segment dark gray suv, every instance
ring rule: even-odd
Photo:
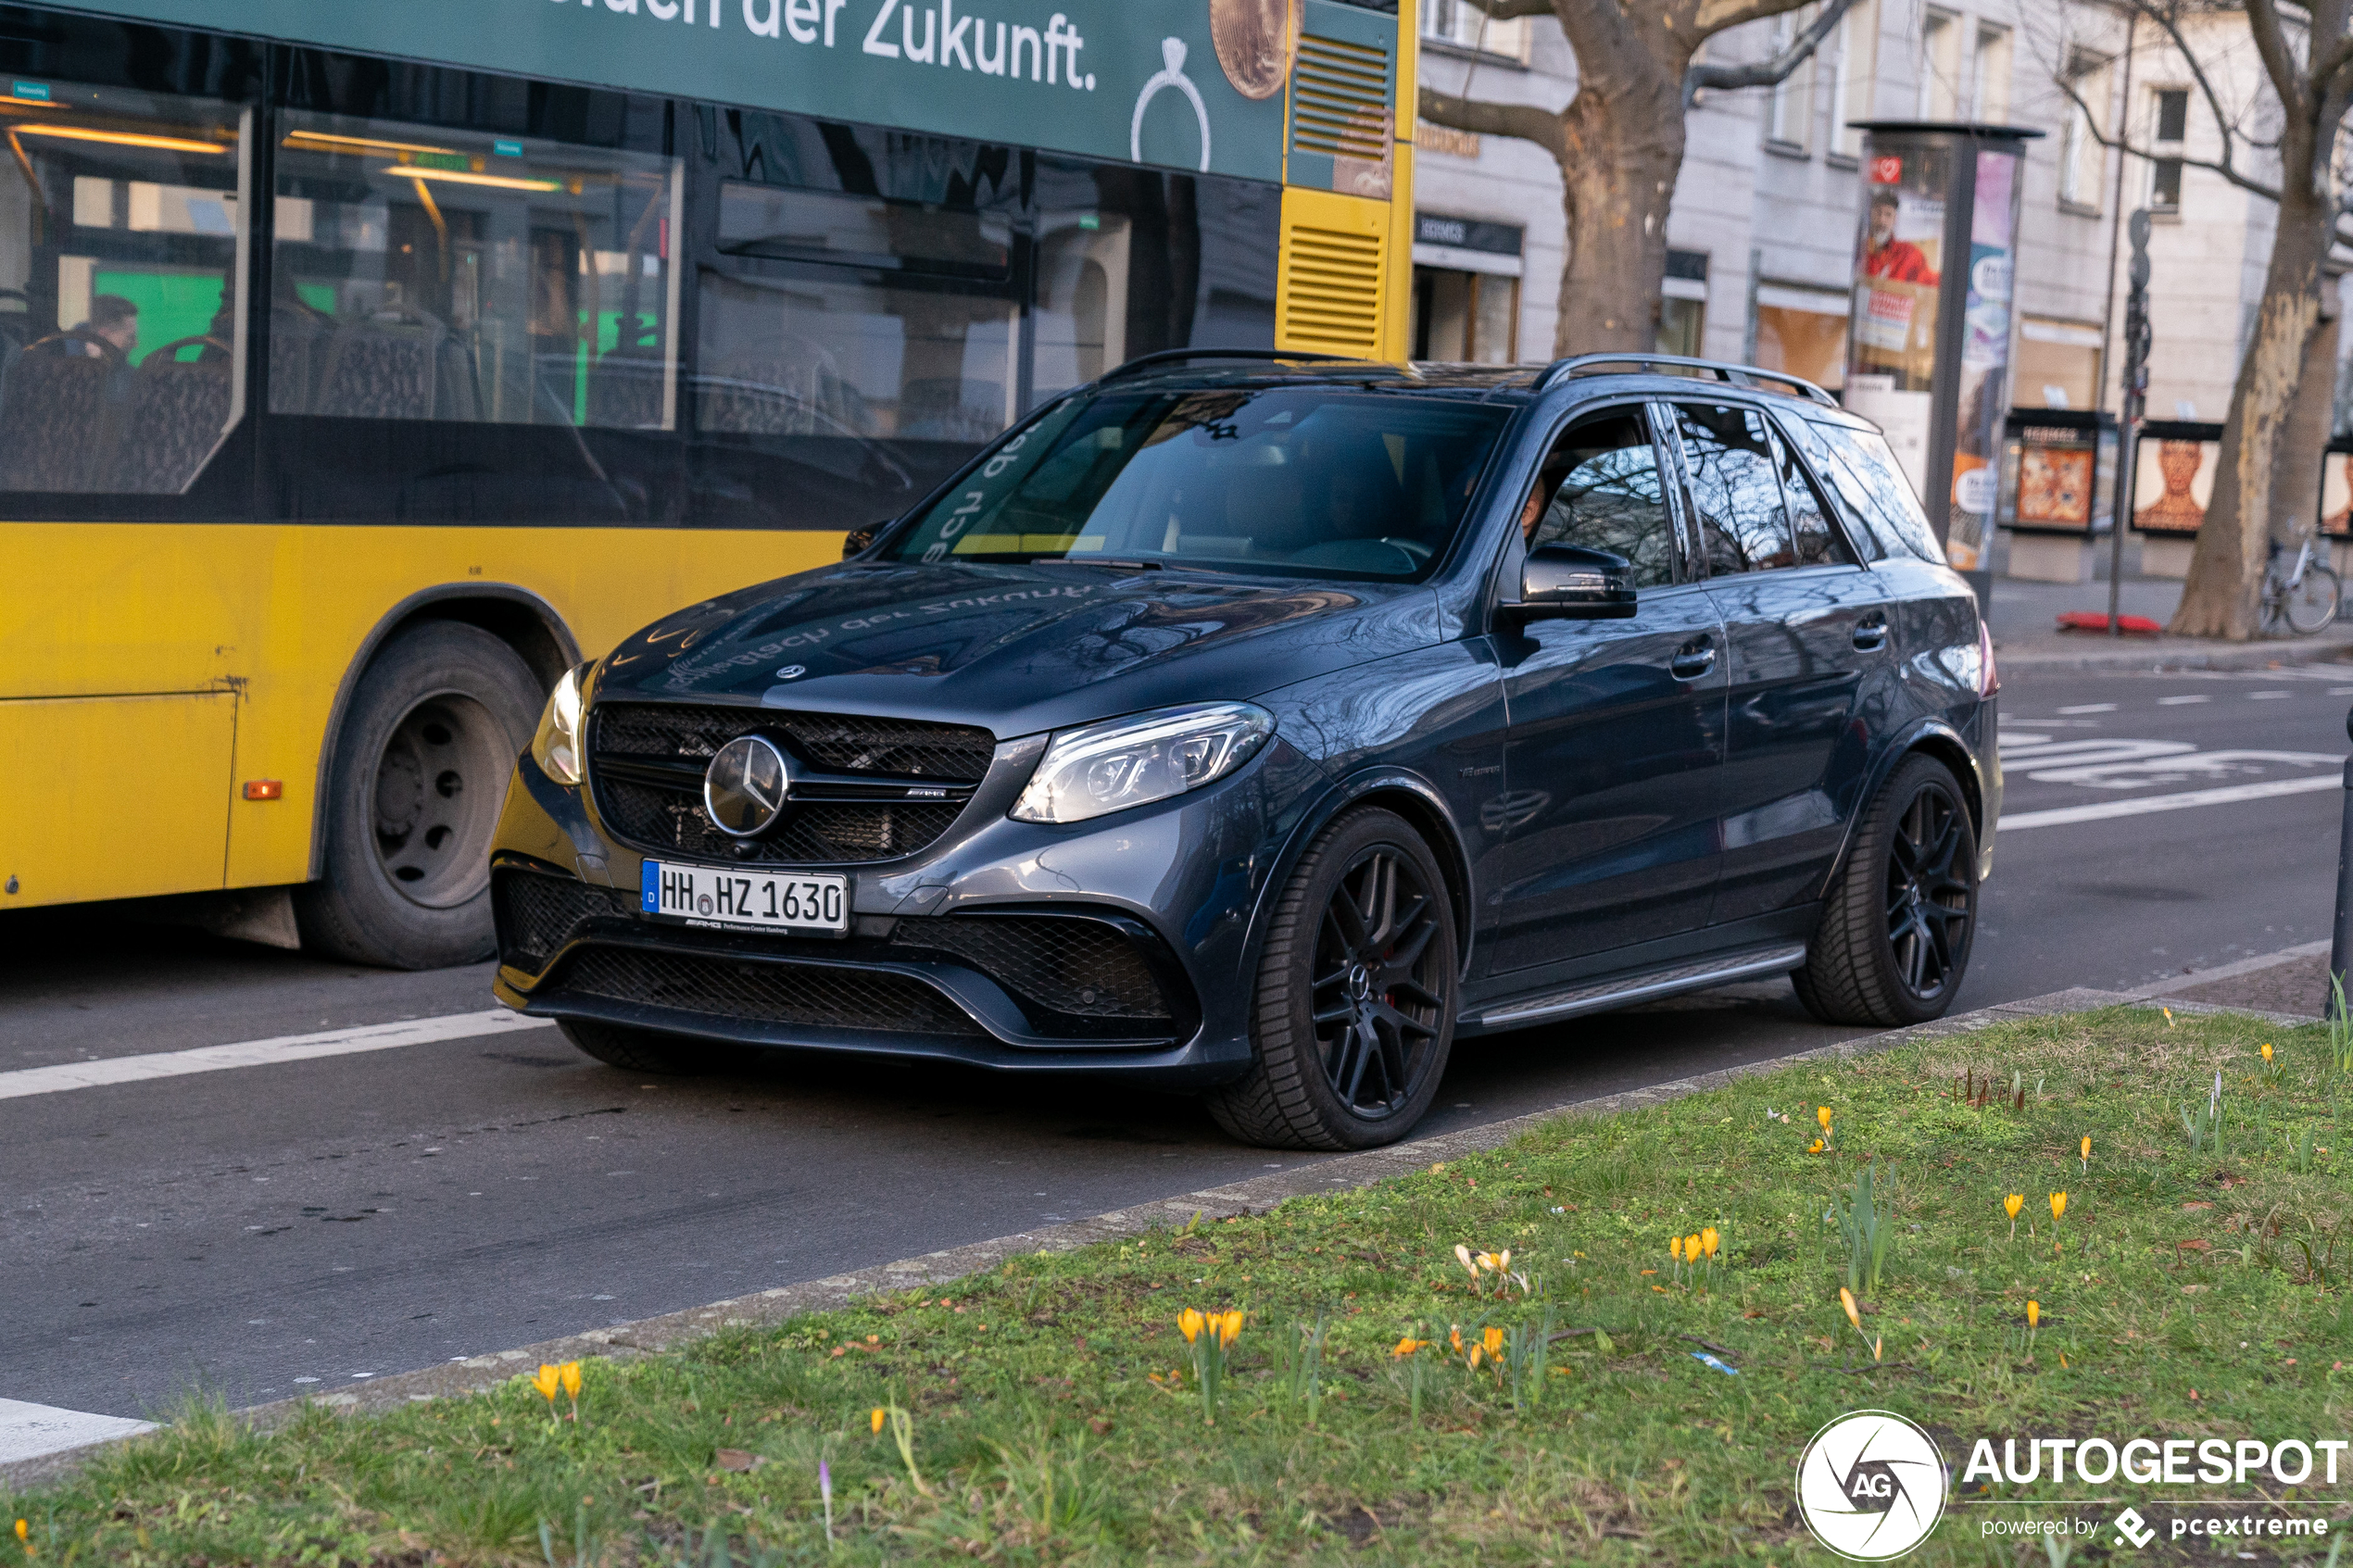
[[[844,1050],[1024,1072],[1099,1073],[1198,1091],[1235,1135],[1277,1147],[1348,1148],[1401,1138],[1431,1102],[1453,1040],[1777,972],[1825,1020],[1894,1026],[1942,1013],[1963,980],[2000,801],[1991,644],[1968,584],[1949,569],[1884,441],[1814,387],[1738,366],[1592,357],[1540,370],[1368,364],[1297,356],[1186,353],[1134,363],[1037,411],[906,516],[853,541],[844,562],[681,609],[563,679],[510,792],[492,864],[504,1002],[559,1021],[581,1049],[635,1072],[708,1070],[753,1047]]]

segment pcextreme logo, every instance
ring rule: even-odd
[[[1800,1513],[1815,1537],[1831,1551],[1855,1562],[1884,1562],[1904,1556],[1929,1537],[1943,1514],[1948,1475],[1941,1452],[1929,1434],[1906,1418],[1885,1411],[1860,1411],[1833,1419],[1811,1438],[1798,1464],[1795,1488]]]

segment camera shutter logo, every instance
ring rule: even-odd
[[[1901,1557],[1926,1540],[1942,1516],[1948,1474],[1936,1444],[1921,1427],[1894,1412],[1866,1410],[1843,1416],[1824,1426],[1808,1444],[1796,1470],[1796,1493],[1801,1515],[1816,1537],[1831,1550],[1852,1561],[1881,1562]]]
[[[789,772],[784,755],[765,736],[739,735],[719,749],[706,770],[703,790],[705,808],[712,823],[730,835],[747,839],[769,829],[782,811],[789,786]]]

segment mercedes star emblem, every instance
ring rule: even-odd
[[[708,765],[702,795],[710,820],[721,830],[740,839],[761,834],[774,823],[784,806],[789,786],[789,772],[785,757],[774,744],[761,735],[738,736],[722,747]]]

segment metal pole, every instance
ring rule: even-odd
[[[2353,758],[2348,758],[2344,775],[2345,788],[2330,971],[2332,978],[2341,980],[2353,961]],[[2323,1001],[2323,1013],[2333,1020],[2341,1018],[2338,985],[2332,984]],[[2353,738],[2353,712],[2348,713],[2347,723],[2348,738]]]
[[[2122,395],[2118,434],[2118,468],[2111,520],[2111,562],[2108,628],[2110,638],[2120,638],[2120,587],[2123,535],[2130,519],[2137,461],[2137,437],[2145,413],[2148,355],[2152,334],[2146,304],[2151,269],[2146,248],[2151,230],[2149,216],[2145,208],[2133,211],[2128,224],[2132,248],[2124,334],[2125,361],[2121,382]]]
[[[2113,367],[2111,354],[2115,320],[2115,298],[2120,246],[2126,220],[2122,203],[2137,14],[2129,15],[2122,69],[2122,91],[2118,100],[2116,143],[2117,163],[2112,200],[2111,245],[2108,267],[2107,295],[2104,303],[2101,348],[2102,395],[2105,390],[2105,378]],[[2120,638],[2120,577],[2124,517],[2121,503],[2128,494],[2120,480],[2117,492],[2120,504],[2111,518],[2110,601],[2108,614],[2108,634]],[[2119,463],[2120,472],[2128,460],[2126,425],[2121,414],[2127,378],[2120,375]]]

